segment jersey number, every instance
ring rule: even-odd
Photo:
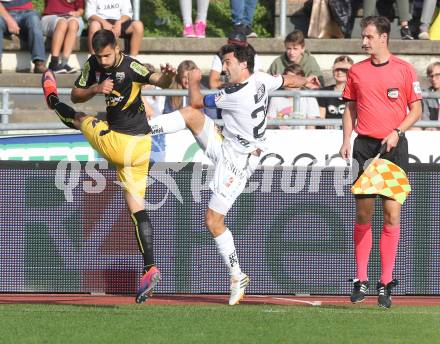
[[[264,136],[266,128],[262,129],[263,125],[264,126],[267,113],[267,111],[266,106],[262,105],[262,106],[256,109],[250,114],[253,119],[257,118],[259,113],[263,113],[263,117],[261,122],[256,126],[253,129],[253,134],[255,139],[258,139]]]

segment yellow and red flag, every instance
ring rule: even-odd
[[[395,200],[401,204],[403,204],[411,190],[411,186],[405,173],[402,168],[388,160],[384,159],[374,159],[368,167],[358,179],[352,187],[351,190],[353,194],[379,194]]]

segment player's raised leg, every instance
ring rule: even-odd
[[[190,129],[194,135],[198,135],[202,131],[204,126],[205,116],[200,110],[195,109],[191,107],[186,107],[170,113],[155,117],[151,120],[149,122],[153,135],[165,133],[165,134],[177,132],[186,128]]]
[[[42,78],[42,86],[46,102],[49,108],[53,109],[63,123],[70,128],[75,129],[80,129],[80,124],[81,118],[85,116],[85,114],[77,112],[71,107],[64,103],[59,100],[56,79],[54,73],[49,69],[43,73]]]

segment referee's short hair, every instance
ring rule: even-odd
[[[247,68],[251,74],[254,72],[254,66],[255,52],[254,48],[250,45],[245,46],[239,45],[224,45],[221,49],[220,54],[222,57],[226,54],[230,53],[234,53],[234,57],[240,62],[247,62]]]
[[[386,17],[382,16],[370,16],[363,18],[360,23],[360,26],[362,30],[366,28],[367,26],[371,25],[375,26],[379,34],[380,35],[384,33],[388,34],[387,35],[387,41],[389,41],[390,32],[391,28],[390,22]]]
[[[113,49],[116,45],[116,38],[112,31],[105,29],[101,29],[94,33],[93,37],[92,38],[92,47],[95,52],[99,52],[103,49],[109,45],[111,45]]]

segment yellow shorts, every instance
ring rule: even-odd
[[[88,116],[82,121],[80,130],[94,149],[106,159],[117,167],[117,176],[126,191],[132,195],[144,198],[146,189],[147,179],[151,149],[151,135],[129,135],[109,130],[107,122],[99,120],[92,116]]]

